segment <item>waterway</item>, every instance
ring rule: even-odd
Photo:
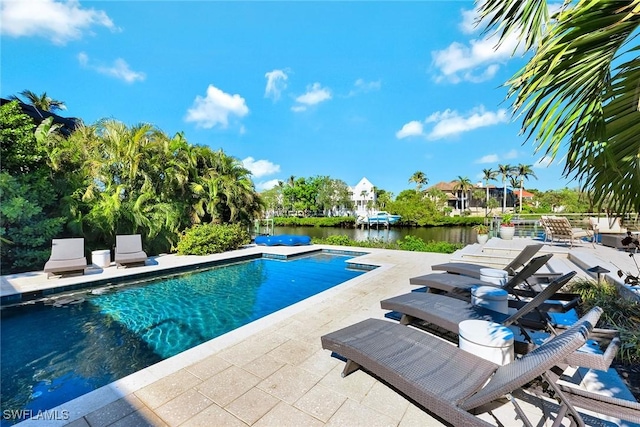
[[[393,227],[389,229],[382,227],[380,229],[356,228],[312,227],[275,227],[274,234],[308,235],[313,238],[325,238],[332,235],[344,235],[356,241],[377,240],[388,242],[394,242],[408,235],[414,236],[420,238],[425,242],[434,241],[445,241],[455,243],[471,244],[476,242],[476,232],[470,227]]]

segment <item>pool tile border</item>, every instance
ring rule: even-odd
[[[91,288],[117,285],[126,282],[156,278],[189,272],[194,272],[214,267],[252,260],[261,258],[285,260],[322,252],[339,255],[345,255],[357,257],[368,254],[367,252],[353,251],[347,251],[315,247],[311,248],[305,247],[303,251],[287,254],[283,254],[264,252],[258,252],[250,254],[236,254],[230,258],[223,258],[178,266],[174,266],[146,271],[136,272],[131,274],[113,277],[99,278],[94,280],[87,275],[77,277],[88,277],[86,282],[57,286],[53,283],[49,288],[14,293],[0,297],[0,308],[43,299],[58,294],[66,293]],[[349,262],[351,267],[364,270],[376,269],[376,266]]]

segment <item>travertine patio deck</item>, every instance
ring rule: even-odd
[[[430,264],[448,261],[450,255],[369,249],[360,249],[368,254],[358,258],[359,263],[379,265],[379,268],[281,311],[159,363],[55,408],[51,413],[68,415],[68,419],[55,421],[29,420],[19,425],[124,426],[366,426],[435,426],[443,424],[366,373],[359,371],[343,379],[340,375],[344,363],[334,358],[320,346],[320,336],[369,317],[383,318],[384,313],[379,304],[380,300],[413,290],[408,278],[430,272]],[[259,252],[289,254],[314,248],[355,249],[315,245],[311,247],[254,247],[212,257],[179,257],[171,255],[157,258],[154,266],[116,270],[114,266],[83,278],[45,279],[44,273],[2,277],[2,295],[18,292],[34,292],[53,285],[64,286],[97,277],[129,275],[145,269],[155,270],[220,258]],[[518,396],[533,420],[538,420],[544,412],[553,411],[554,404],[522,394]],[[522,425],[508,403],[481,418],[497,425],[496,419],[505,426]],[[586,417],[589,425],[606,425],[603,420]]]

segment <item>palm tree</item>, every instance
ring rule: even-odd
[[[529,176],[533,177],[537,179],[536,175],[532,168],[532,165],[519,164],[515,170],[516,174],[515,176],[519,179],[520,183],[519,188],[520,186],[520,190],[519,211],[521,214],[522,210],[522,203],[523,193],[522,195],[524,189],[523,184],[524,180],[529,178]]]
[[[465,209],[465,194],[469,192],[472,187],[473,189],[473,184],[471,180],[467,177],[458,176],[458,180],[454,181],[454,185],[453,189],[456,191],[460,191],[462,195],[462,211],[466,210]]]
[[[485,216],[486,217],[488,216],[489,194],[489,189],[488,185],[489,181],[494,180],[496,179],[498,175],[498,171],[495,171],[490,168],[488,169],[483,169],[483,179],[485,182],[486,193]]]
[[[428,183],[428,179],[426,175],[422,172],[421,171],[417,171],[409,178],[408,183],[414,182],[416,185],[416,191],[418,191],[419,192],[422,186],[427,184]]]
[[[506,211],[507,187],[507,181],[512,175],[514,170],[513,166],[507,164],[498,165],[498,174],[502,176],[503,192],[503,197],[502,214]]]
[[[637,54],[638,44],[633,42],[640,25],[640,0],[584,0],[565,2],[559,11],[549,16],[547,2],[536,0],[513,1],[487,0],[481,4],[480,16],[488,21],[487,30],[499,32],[500,42],[511,36],[518,37],[526,50],[532,51],[531,60],[507,82],[509,89],[508,96],[514,99],[514,117],[523,116],[522,133],[527,135],[543,153],[553,159],[558,155],[563,144],[567,147],[564,175],[581,182],[584,189],[592,191],[595,202],[602,206],[609,197],[613,208],[620,212],[632,210],[640,211],[640,157],[638,153],[637,137],[640,133],[640,109],[638,95],[640,76],[640,58]]]
[[[26,104],[27,103],[41,110],[50,112],[60,110],[65,110],[66,108],[65,104],[61,101],[53,99],[44,92],[40,96],[29,90],[25,90],[19,93],[27,100]],[[20,99],[17,97],[12,95],[12,99]]]
[[[367,190],[362,190],[360,194],[360,198],[362,199],[362,207],[365,208],[366,206],[366,200],[369,194]]]

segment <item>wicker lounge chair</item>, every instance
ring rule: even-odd
[[[496,268],[490,266],[464,262],[449,262],[447,263],[432,265],[432,270],[437,271],[445,271],[451,273],[477,278],[481,278],[481,270],[485,268]],[[544,245],[538,243],[525,246],[519,254],[507,265],[503,269],[509,276],[513,276],[519,269],[523,268],[526,264]],[[560,272],[552,272],[553,271],[538,271],[533,274],[534,279],[542,283],[546,283],[564,274]]]
[[[431,273],[426,275],[410,278],[410,284],[415,285],[425,286],[429,288],[429,292],[440,293],[448,293],[455,297],[470,301],[471,297],[471,290],[476,286],[488,286],[499,287],[493,283],[487,282],[471,277],[447,273]],[[516,289],[520,285],[527,284],[527,281],[551,258],[552,254],[547,254],[534,258],[523,268],[510,278],[505,285],[500,287],[510,293],[516,293],[525,296],[535,296],[536,292],[532,290]]]
[[[504,314],[457,299],[438,294],[413,292],[381,301],[381,308],[401,314],[400,323],[406,325],[415,325],[421,327],[427,323],[430,330],[432,324],[448,333],[458,335],[459,331],[458,326],[460,322],[467,320],[483,320],[508,326],[515,325],[520,327],[520,333],[526,340],[516,340],[514,347],[516,353],[523,354],[529,352],[539,344],[534,342],[526,328],[537,330],[542,330],[555,334],[556,325],[546,311],[542,309],[544,302],[550,298],[577,273],[572,272],[553,281],[546,288],[511,315]],[[577,352],[567,359],[567,364],[602,370],[608,369],[620,345],[619,332],[612,330],[597,330],[597,339],[603,344],[608,344],[607,348],[603,355],[591,352]]]
[[[591,243],[595,248],[594,241],[594,235],[592,231],[574,227],[570,223],[566,217],[548,217],[544,219],[545,227],[549,229],[552,241],[555,240],[568,240],[571,249],[572,248],[574,240],[579,240],[586,237],[591,239]]]
[[[450,273],[463,275],[473,277],[479,279],[481,275],[481,269],[491,267],[483,265],[459,262],[451,262],[447,263],[432,265],[432,270],[437,271],[445,271]],[[532,244],[526,246],[508,265],[503,268],[509,275],[513,275],[521,268],[542,248],[543,244]]]
[[[51,256],[44,266],[44,270],[48,278],[53,274],[75,274],[79,273],[84,274],[84,271],[87,266],[87,262],[84,251],[84,238],[68,238],[64,239],[52,239],[52,245]]]
[[[147,254],[142,249],[142,242],[141,237],[138,233],[133,235],[120,235],[116,236],[115,261],[117,267],[124,266],[145,265],[147,258]]]
[[[388,384],[424,408],[452,425],[479,426],[493,425],[471,414],[486,409],[488,404],[497,404],[499,399],[527,386],[533,380],[540,377],[546,382],[560,405],[558,418],[571,417],[577,424],[585,425],[574,404],[593,410],[614,412],[620,406],[629,410],[616,416],[638,417],[640,405],[636,402],[616,402],[587,392],[583,393],[586,404],[577,398],[565,396],[551,370],[584,344],[590,332],[603,311],[596,306],[572,327],[517,360],[502,366],[490,362],[427,333],[384,320],[369,319],[321,337],[322,347],[339,355],[347,360],[342,376],[350,374],[361,367]],[[509,399],[514,405],[516,411],[526,425],[534,425],[514,399]],[[590,401],[596,401],[601,406],[591,405]]]

